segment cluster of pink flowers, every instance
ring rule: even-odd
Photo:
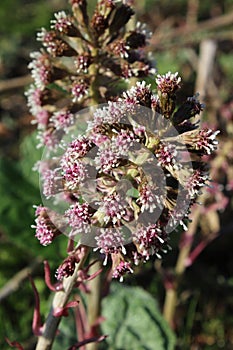
[[[180,224],[184,227],[190,205],[194,202],[208,178],[202,159],[203,155],[212,153],[215,149],[217,132],[209,129],[199,130],[196,121],[192,123],[192,119],[202,107],[196,97],[188,99],[177,109],[171,101],[169,118],[163,114],[163,106],[160,102],[160,95],[165,83],[168,101],[174,94],[174,90],[180,89],[180,78],[175,74],[168,73],[164,76],[159,76],[157,96],[145,82],[138,83],[115,101],[94,110],[88,121],[88,126],[84,135],[76,137],[68,144],[63,143],[63,155],[52,161],[52,167],[57,177],[57,183],[62,183],[68,206],[64,214],[64,226],[70,227],[68,235],[70,239],[80,240],[80,244],[94,246],[103,256],[104,263],[112,260],[113,276],[122,280],[124,273],[132,273],[135,265],[146,261],[153,256],[161,257],[161,253],[167,250],[170,231]],[[180,110],[186,110],[186,115],[179,119]],[[49,198],[53,195],[50,190],[45,197]],[[87,188],[91,183],[95,183],[93,188]],[[43,234],[48,235],[49,230],[45,229]],[[164,184],[160,179],[162,170]],[[153,161],[157,166],[151,168]],[[46,187],[48,181],[43,181]],[[64,195],[61,200],[66,201]],[[167,103],[164,108],[168,110]],[[169,92],[169,81],[171,88]]]
[[[51,152],[47,162],[40,162],[39,169],[41,175],[43,196],[45,205],[36,209],[36,236],[43,245],[50,244],[62,231],[72,240],[79,240],[80,246],[91,246],[100,253],[105,265],[108,261],[112,261],[112,276],[121,280],[126,273],[133,273],[135,265],[148,260],[153,256],[160,258],[169,246],[169,233],[181,224],[186,228],[185,222],[189,208],[194,202],[208,178],[202,156],[212,154],[217,145],[216,136],[218,132],[207,129],[199,129],[198,122],[192,118],[203,110],[203,106],[199,101],[197,95],[190,97],[178,107],[176,103],[176,93],[181,87],[181,79],[176,72],[156,76],[157,91],[153,91],[150,84],[145,81],[138,82],[128,90],[122,91],[119,84],[121,79],[136,77],[140,78],[156,73],[151,63],[143,50],[150,35],[143,24],[137,24],[134,30],[126,31],[125,26],[133,14],[133,10],[127,3],[110,0],[99,0],[91,18],[88,14],[86,0],[72,1],[72,12],[69,16],[63,11],[55,14],[55,19],[51,21],[51,31],[43,30],[37,35],[43,46],[42,50],[32,54],[31,70],[34,81],[27,94],[29,107],[38,125],[39,146],[44,145]],[[77,258],[75,251],[71,250],[68,257],[58,269],[57,274],[58,279],[73,274]],[[107,103],[96,108],[89,108],[86,126],[78,112],[94,104]],[[59,205],[58,212],[51,210],[50,202],[54,208]],[[69,142],[66,136],[72,137]]]
[[[116,95],[116,87],[119,82],[132,77],[145,77],[156,72],[143,49],[150,36],[144,25],[137,23],[134,30],[126,31],[126,25],[134,13],[133,9],[125,2],[120,2],[112,0],[98,0],[92,18],[89,18],[86,0],[81,1],[71,1],[72,11],[69,15],[62,11],[54,14],[55,19],[51,20],[50,30],[42,28],[36,38],[42,43],[42,48],[38,51],[31,54],[32,61],[29,65],[34,82],[26,93],[28,97],[28,103],[31,113],[35,116],[34,123],[38,124],[39,131],[38,135],[40,147],[45,146],[52,148],[57,145],[54,139],[61,139],[69,126],[74,122],[74,116],[78,111],[87,106],[95,99],[95,103],[102,103]],[[95,96],[92,95],[95,88]]]

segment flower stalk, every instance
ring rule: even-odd
[[[187,265],[186,263],[190,253],[193,241],[194,236],[196,232],[199,220],[200,214],[200,208],[196,206],[194,211],[193,209],[192,221],[189,225],[188,230],[184,234],[184,238],[183,243],[181,242],[179,253],[174,271],[173,279],[168,288],[166,288],[165,301],[164,300],[163,313],[164,317],[173,329],[174,327],[174,320],[175,312],[177,304],[178,296],[178,290],[180,282],[186,269]]]
[[[53,312],[57,309],[63,309],[66,305],[68,301],[77,282],[78,271],[82,269],[85,262],[89,253],[89,247],[83,247],[82,252],[79,263],[77,263],[74,272],[72,276],[66,277],[63,280],[63,290],[56,292],[54,296],[51,309],[45,322],[42,329],[42,335],[38,339],[36,350],[48,350],[52,349],[53,342],[57,332],[59,324],[61,320],[61,317],[55,317]]]
[[[88,279],[84,264],[92,246],[99,254],[102,265],[112,264],[112,277],[123,281],[124,275],[133,273],[136,265],[147,262],[154,255],[160,260],[169,247],[169,235],[180,224],[185,230],[190,207],[196,200],[208,178],[202,155],[209,155],[217,148],[216,133],[209,129],[199,129],[198,121],[193,119],[204,109],[197,95],[190,97],[180,106],[176,106],[176,95],[181,86],[181,78],[177,72],[154,77],[158,89],[154,92],[146,81],[138,81],[127,90],[126,85],[131,80],[154,75],[156,71],[144,50],[150,35],[143,24],[132,22],[127,31],[126,25],[134,13],[127,1],[98,0],[91,19],[88,14],[86,0],[71,0],[72,14],[68,15],[63,11],[55,14],[55,19],[51,21],[51,31],[43,29],[37,36],[43,47],[39,52],[33,53],[30,67],[34,81],[28,92],[28,103],[38,128],[39,147],[45,146],[44,158],[37,165],[42,181],[42,197],[45,205],[36,207],[36,218],[35,223],[36,237],[42,245],[52,244],[62,232],[72,241],[80,242],[75,250],[69,243],[68,255],[57,269],[56,277],[63,285],[63,289],[56,292],[50,312],[38,341],[37,350],[50,350],[62,315],[67,315],[67,307],[77,305],[67,303],[74,288],[78,287],[88,293],[88,314],[90,335],[92,339],[100,339],[97,329],[100,318],[101,285],[100,262],[93,264],[91,260],[88,270],[91,276],[88,287],[82,283]],[[185,268],[185,262],[191,247],[192,230],[186,233],[187,242],[181,247],[174,284],[168,291],[165,306],[165,316],[171,323],[177,296],[177,283]],[[49,279],[49,266],[46,266],[46,282],[53,289]],[[88,350],[97,350],[97,344],[88,344]]]

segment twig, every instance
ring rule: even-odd
[[[193,25],[187,25],[180,27],[171,29],[173,30],[171,31],[166,33],[162,32],[160,32],[160,28],[157,29],[154,34],[152,40],[151,38],[152,45],[154,41],[156,41],[161,38],[169,40],[171,40],[178,37],[178,36],[187,35],[202,31],[208,31],[229,25],[232,25],[233,21],[233,12],[231,12],[231,13],[210,19],[205,21],[199,22]]]
[[[25,75],[25,76],[14,78],[7,80],[1,80],[0,83],[0,93],[5,91],[14,89],[21,88],[31,83],[32,83],[32,79],[31,75]]]
[[[29,274],[33,274],[38,267],[42,262],[42,260],[40,259],[36,259],[32,264],[25,268],[20,271],[13,276],[5,285],[0,291],[0,302],[2,301],[19,288],[23,281],[27,279]]]
[[[217,44],[215,41],[211,40],[203,40],[200,45],[200,53],[198,62],[197,75],[195,89],[195,91],[198,91],[202,100],[205,100],[207,93],[209,82],[211,79],[212,74],[213,76],[213,67],[217,48]]]
[[[187,25],[177,28],[171,28],[165,31],[159,27],[154,33],[151,39],[150,44],[151,42],[150,50],[155,50],[162,49],[179,45],[185,46],[188,43],[195,43],[200,41],[204,38],[208,38],[212,37],[217,40],[218,39],[227,39],[232,40],[232,27],[222,33],[220,30],[221,27],[225,27],[233,24],[233,11],[231,13],[200,22],[191,25]],[[216,33],[216,29],[218,29],[218,33]],[[215,30],[215,32],[212,31]]]
[[[51,350],[52,346],[59,324],[61,320],[61,317],[55,317],[53,312],[57,309],[61,309],[64,308],[77,281],[77,273],[82,267],[89,253],[89,247],[83,247],[83,253],[79,263],[77,264],[74,272],[72,276],[63,279],[63,290],[55,293],[53,301],[52,306],[46,321],[43,327],[42,335],[38,338],[38,342],[35,350]]]

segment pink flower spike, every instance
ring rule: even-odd
[[[24,350],[23,346],[19,343],[16,341],[12,341],[12,342],[7,338],[5,338],[5,340],[8,344],[9,346],[15,348],[19,350]]]
[[[42,328],[40,310],[40,301],[39,294],[36,287],[34,282],[31,276],[29,274],[29,279],[33,289],[35,300],[35,306],[33,316],[32,330],[34,334],[34,335],[39,336],[42,334]]]
[[[74,308],[78,306],[79,302],[77,301],[71,301],[69,302],[68,302],[64,308],[56,308],[53,312],[53,316],[56,317],[63,317],[61,316],[67,317],[68,315],[68,309],[70,308]]]
[[[48,288],[52,291],[59,291],[63,289],[62,283],[59,282],[54,284],[51,283],[51,272],[50,267],[48,261],[45,260],[44,263],[44,270],[45,278],[45,282]]]

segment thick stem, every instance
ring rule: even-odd
[[[53,301],[52,306],[46,321],[43,327],[42,335],[38,339],[36,350],[50,350],[52,347],[54,339],[58,329],[59,324],[61,320],[61,317],[57,317],[53,316],[54,311],[59,308],[63,308],[65,307],[77,280],[77,273],[82,267],[88,255],[89,251],[89,247],[84,247],[83,253],[79,263],[77,264],[73,275],[63,279],[63,290],[55,293]]]
[[[89,282],[90,293],[88,296],[87,310],[88,318],[88,323],[90,327],[94,325],[100,315],[101,307],[101,276],[97,275],[94,279]],[[92,55],[94,58],[94,63],[90,66],[89,71],[92,78],[90,88],[90,92],[91,98],[90,105],[96,105],[100,103],[101,99],[99,91],[98,72],[99,74],[99,51],[97,47],[93,47],[91,51]],[[101,263],[97,262],[91,266],[89,270],[89,274],[92,275],[101,268]],[[98,342],[93,342],[86,346],[87,350],[98,350]],[[93,258],[90,263],[95,259]]]

